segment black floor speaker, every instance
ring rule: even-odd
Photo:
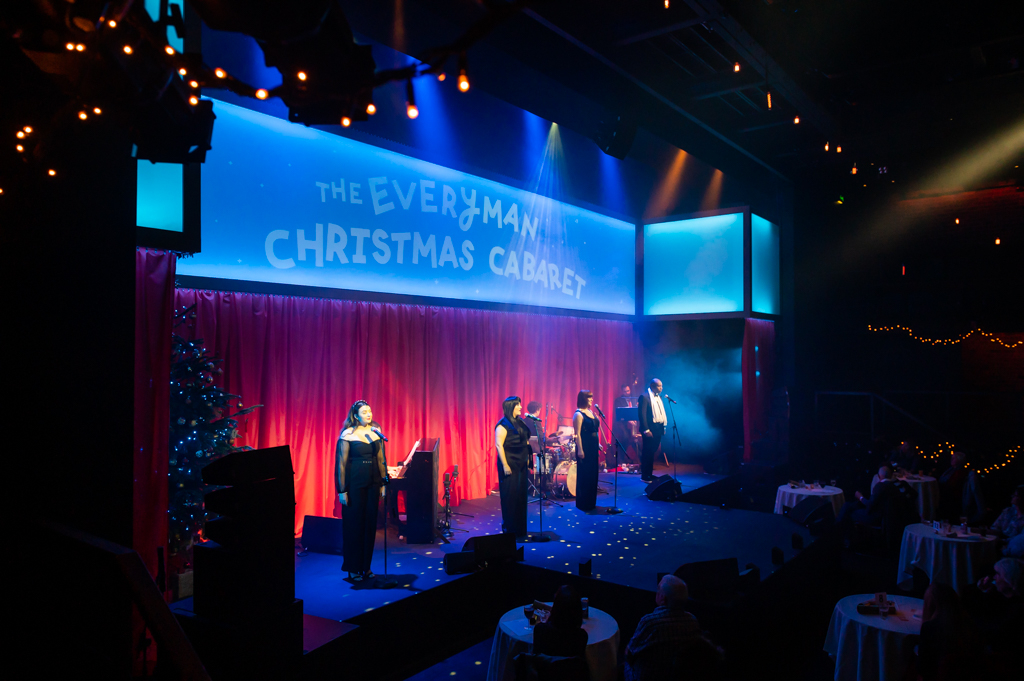
[[[830,500],[819,496],[807,496],[789,511],[786,516],[795,522],[815,532],[821,531],[833,525],[835,520],[834,509]]]
[[[669,475],[661,475],[652,482],[648,484],[645,491],[649,499],[657,501],[674,501],[680,498],[682,495],[681,485]]]
[[[344,555],[343,544],[343,520],[335,518],[306,515],[304,519],[301,542],[306,551],[317,553],[337,555]]]

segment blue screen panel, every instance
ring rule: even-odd
[[[179,164],[151,163],[140,159],[137,163],[137,226],[179,232],[183,232],[183,166]]]
[[[742,312],[744,308],[744,241],[743,236],[744,214],[738,213],[644,225],[644,315],[700,314],[730,312]]]
[[[780,236],[779,227],[756,215],[752,215],[751,249],[752,311],[768,314],[781,314],[780,293]]]
[[[202,252],[178,263],[178,272],[187,275],[538,306],[621,314],[635,314],[635,225],[513,187],[214,100],[216,119],[211,148],[201,172]]]

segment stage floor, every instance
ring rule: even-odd
[[[807,530],[778,515],[681,502],[655,502],[647,499],[639,475],[619,474],[618,506],[625,512],[618,515],[606,515],[613,502],[612,474],[601,474],[601,488],[609,492],[598,496],[598,507],[588,514],[577,510],[572,499],[558,502],[563,506],[544,505],[544,532],[553,539],[546,543],[525,543],[525,563],[545,568],[576,573],[580,559],[591,558],[594,578],[654,591],[658,573],[671,572],[684,563],[737,556],[741,569],[749,562],[758,565],[763,580],[776,568],[771,561],[771,549],[782,548],[787,561],[796,555],[790,544],[793,532],[801,535],[808,546],[813,539]],[[455,510],[474,517],[453,516],[453,527],[459,529],[450,544],[407,545],[389,531],[389,574],[397,578],[398,588],[386,590],[345,582],[341,556],[311,553],[296,559],[296,597],[304,600],[305,613],[341,621],[457,578],[443,572],[443,554],[459,550],[470,536],[500,532],[500,498],[495,494],[483,499],[463,501]],[[685,492],[719,480],[723,477],[685,471],[681,465],[677,477]],[[372,568],[378,574],[384,574],[383,536],[379,532]],[[529,532],[539,532],[538,503],[529,505]],[[671,469],[657,468],[655,474],[671,474]]]

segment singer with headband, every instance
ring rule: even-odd
[[[600,423],[592,410],[595,405],[592,390],[580,390],[577,397],[577,409],[573,416],[574,436],[576,440],[577,471],[576,494],[576,505],[579,510],[590,511],[595,508],[599,473],[599,445]]]
[[[653,463],[667,428],[667,420],[666,411],[661,396],[663,385],[661,379],[653,378],[649,384],[649,388],[640,395],[638,401],[638,410],[639,428],[643,438],[640,467],[642,480],[647,483],[653,482]]]
[[[515,534],[517,541],[527,541],[527,505],[528,477],[527,468],[533,468],[533,458],[529,442],[530,432],[526,424],[521,417],[522,409],[521,399],[517,396],[509,396],[502,403],[503,417],[495,427],[495,439],[501,508],[502,512],[502,531]]]
[[[359,400],[352,405],[337,442],[335,467],[336,487],[339,501],[342,506],[344,558],[342,570],[348,572],[349,579],[356,582],[375,577],[370,568],[376,535],[379,497],[383,495],[386,470],[379,426],[374,422],[371,408],[365,400]]]

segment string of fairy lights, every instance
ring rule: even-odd
[[[943,459],[952,455],[955,450],[955,444],[948,442],[937,444],[935,451],[930,454],[926,453],[919,445],[913,445],[918,457],[922,460],[930,463],[934,462],[939,464]],[[1018,446],[1011,448],[1006,452],[1002,460],[981,468],[974,468],[975,472],[981,475],[987,475],[998,471],[1010,465],[1020,451],[1020,444]],[[969,470],[972,466],[970,461],[966,461],[966,466]]]
[[[973,334],[978,333],[990,341],[1009,349],[1014,349],[1024,344],[1024,341],[1017,341],[1012,343],[1008,343],[994,333],[986,332],[980,329],[974,329],[953,338],[931,338],[915,334],[913,330],[909,327],[900,325],[884,326],[875,326],[868,324],[868,330],[874,332],[903,331],[912,338],[926,344],[934,345],[954,345],[964,341]]]

